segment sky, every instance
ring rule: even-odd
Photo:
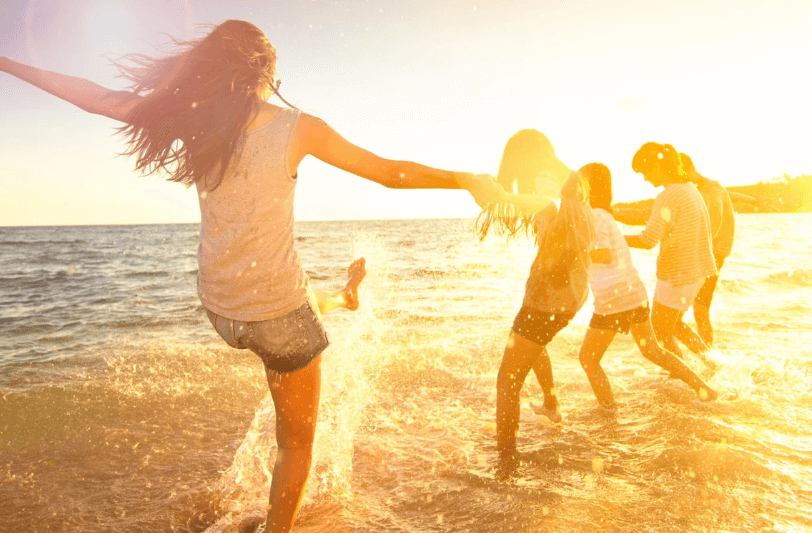
[[[215,24],[231,18],[249,20],[265,32],[276,49],[282,96],[305,112],[319,116],[349,140],[383,157],[412,161],[444,169],[496,174],[506,139],[522,128],[537,128],[550,138],[560,159],[573,169],[598,160],[612,170],[616,202],[651,198],[658,192],[630,169],[633,153],[646,141],[669,143],[691,156],[700,173],[729,186],[812,173],[812,4],[809,0],[729,1],[494,1],[406,0],[402,1],[38,0],[0,1],[0,55],[38,67],[85,78],[116,90],[124,87],[109,59],[133,52],[156,54],[169,37],[190,38],[202,35],[202,24]],[[195,190],[133,172],[133,159],[117,155],[127,147],[115,133],[116,121],[86,112],[0,72],[0,226],[198,222],[200,218]],[[480,209],[464,191],[391,191],[309,157],[300,166],[295,208],[296,220],[340,220],[475,217]]]

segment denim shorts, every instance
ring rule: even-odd
[[[231,347],[239,349],[249,349],[261,358],[267,371],[283,374],[294,372],[305,368],[330,344],[317,310],[313,308],[314,303],[312,299],[296,309],[284,315],[270,320],[250,322],[229,319],[219,316],[204,308],[210,321],[218,333]]]

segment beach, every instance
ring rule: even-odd
[[[721,366],[715,374],[685,350],[687,362],[723,394],[720,402],[701,402],[692,390],[643,358],[629,336],[619,336],[602,360],[619,406],[615,417],[600,410],[577,358],[592,311],[591,300],[549,347],[564,421],[556,425],[532,413],[528,403],[540,401],[541,391],[531,373],[523,390],[518,447],[522,462],[517,480],[495,480],[495,381],[508,333],[520,305],[535,247],[526,238],[509,243],[492,236],[480,243],[469,219],[296,222],[296,245],[315,288],[339,289],[352,258],[366,257],[368,275],[360,291],[361,308],[356,312],[341,310],[324,317],[331,345],[324,354],[321,403],[311,476],[295,532],[371,532],[812,531],[812,400],[812,267],[811,214],[739,214],[735,246],[722,270],[712,309],[717,344],[710,357]],[[275,451],[273,408],[259,357],[230,348],[214,333],[196,296],[198,225],[0,227],[0,418],[0,531],[249,532],[264,516]],[[652,298],[657,249],[631,253]]]

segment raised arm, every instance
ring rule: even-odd
[[[127,114],[136,104],[141,97],[127,91],[114,91],[84,79],[48,71],[13,61],[3,56],[0,60],[0,71],[6,72],[57,97],[75,105],[84,111],[105,116],[121,121],[125,121]]]

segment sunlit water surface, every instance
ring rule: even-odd
[[[687,359],[726,399],[701,403],[692,391],[643,359],[627,336],[618,338],[603,360],[620,408],[614,418],[601,413],[576,357],[591,313],[591,301],[549,347],[565,420],[556,426],[533,414],[528,403],[540,399],[540,388],[531,375],[523,391],[519,478],[506,482],[495,479],[495,376],[534,253],[532,242],[477,241],[469,220],[431,220],[297,223],[297,245],[315,287],[339,288],[353,257],[366,256],[368,271],[359,312],[338,311],[325,317],[332,346],[325,352],[321,409],[311,478],[296,532],[774,531],[812,531],[812,265],[811,215],[739,215],[736,249],[725,265],[712,310],[718,345],[711,357],[723,367],[713,376],[696,358]],[[213,332],[195,296],[197,225],[0,228],[0,514],[0,531],[165,532],[251,532],[264,514],[275,451],[273,412],[259,358],[227,347]],[[635,261],[652,294],[655,251],[633,251]]]

